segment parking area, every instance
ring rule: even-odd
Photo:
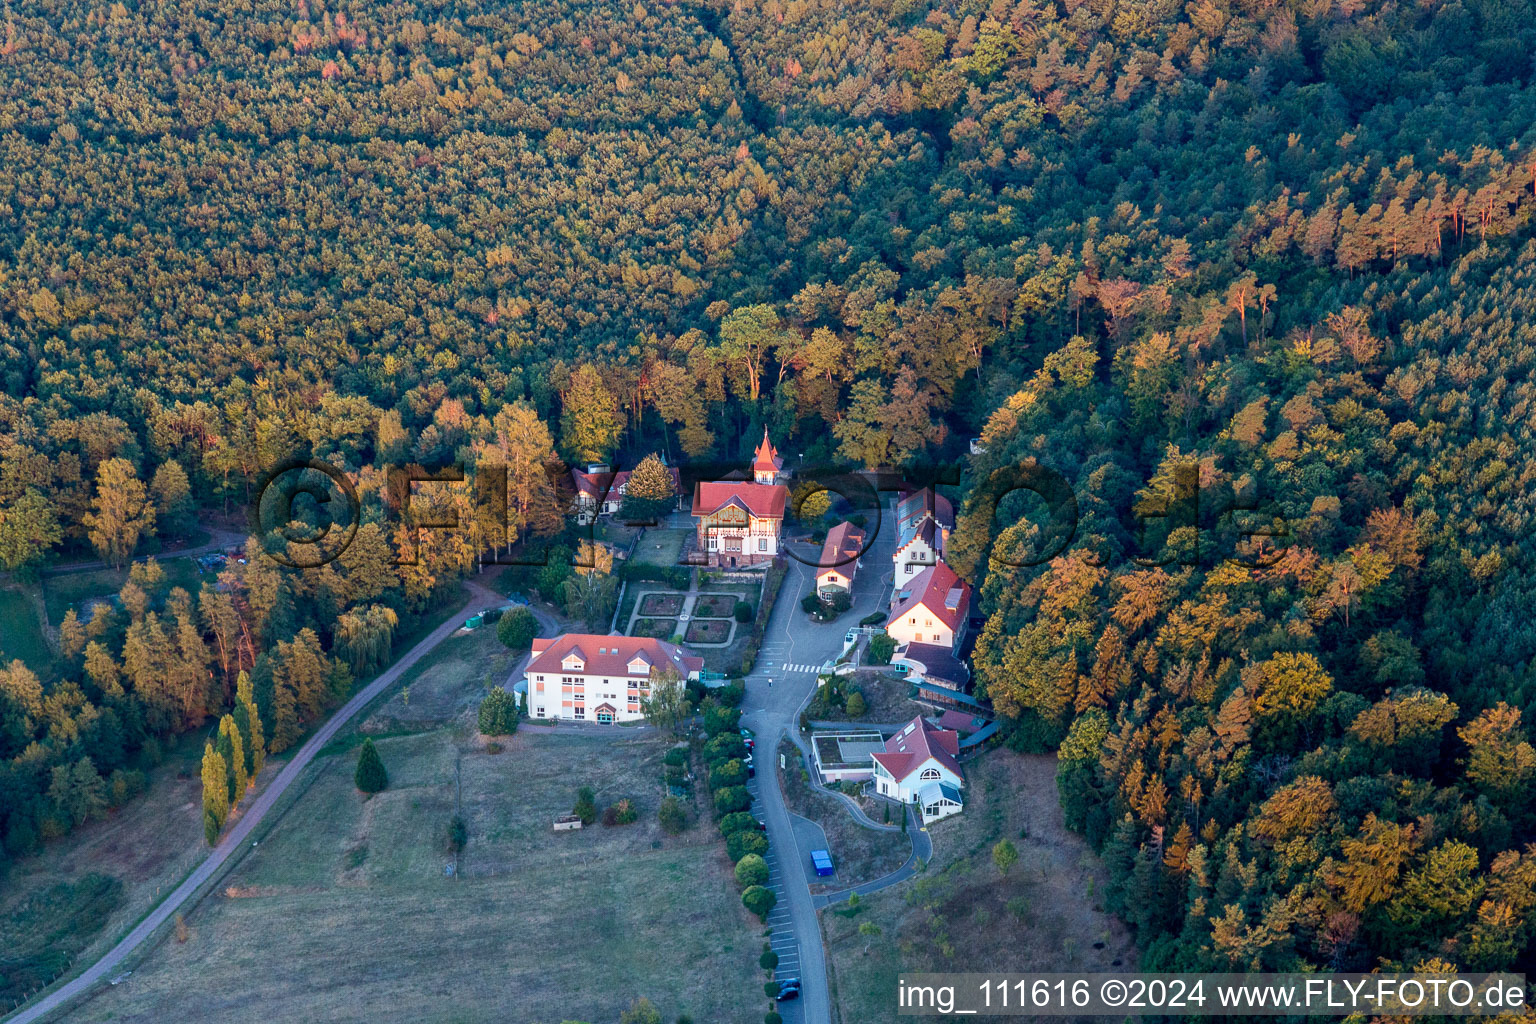
[[[776,896],[776,904],[765,923],[770,930],[769,945],[779,958],[773,977],[780,982],[801,976],[800,938],[795,932],[785,888],[785,867],[789,869],[789,881],[800,885],[801,868],[794,863],[798,858],[795,850],[781,850],[778,844],[771,844],[765,859],[769,870],[768,887]],[[799,1024],[803,1019],[801,1000],[790,1000],[778,1005],[778,1009],[786,1024]],[[753,799],[751,812],[761,820],[763,816],[759,796],[762,774],[749,780],[748,789]],[[819,827],[810,822],[804,822],[820,832]],[[811,937],[812,941],[821,941],[818,935]],[[798,841],[798,824],[805,819],[796,819]]]

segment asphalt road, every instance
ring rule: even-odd
[[[346,703],[292,756],[274,779],[259,793],[204,861],[142,921],[98,961],[69,982],[6,1019],[7,1024],[26,1024],[41,1020],[109,978],[125,959],[154,935],[206,882],[215,877],[318,754],[363,708],[392,685],[419,660],[462,626],[464,619],[487,606],[501,603],[505,598],[472,581],[468,584],[474,595],[469,602]]]
[[[800,712],[815,692],[817,675],[814,671],[785,671],[784,665],[819,665],[841,654],[845,632],[864,615],[885,607],[895,531],[888,520],[876,536],[854,581],[855,607],[833,623],[815,624],[799,609],[799,600],[811,587],[816,569],[792,559],[775,603],[754,670],[746,679],[743,722],[757,734],[756,754],[760,760],[755,808],[766,825],[774,860],[775,882],[780,901],[769,921],[779,939],[785,929],[794,931],[794,964],[803,989],[800,999],[780,1004],[779,1010],[788,1024],[831,1024],[832,1017],[827,968],[816,907],[802,866],[811,851],[802,847],[776,778],[778,738],[797,729]],[[819,549],[803,543],[792,550],[813,561]],[[783,963],[787,958],[780,942],[773,943]],[[791,969],[781,965],[779,979],[791,976]]]

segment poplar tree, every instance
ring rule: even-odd
[[[223,757],[218,754],[211,741],[206,743],[202,762],[201,777],[203,789],[203,812],[205,836],[209,846],[216,845],[221,828],[228,817],[229,802],[227,768]]]

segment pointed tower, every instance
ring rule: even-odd
[[[761,484],[775,484],[783,462],[769,439],[767,429],[765,425],[763,439],[757,448],[752,468],[754,482]]]

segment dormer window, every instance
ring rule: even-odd
[[[920,780],[936,780],[940,778],[940,772],[934,768],[926,768],[920,773]]]

